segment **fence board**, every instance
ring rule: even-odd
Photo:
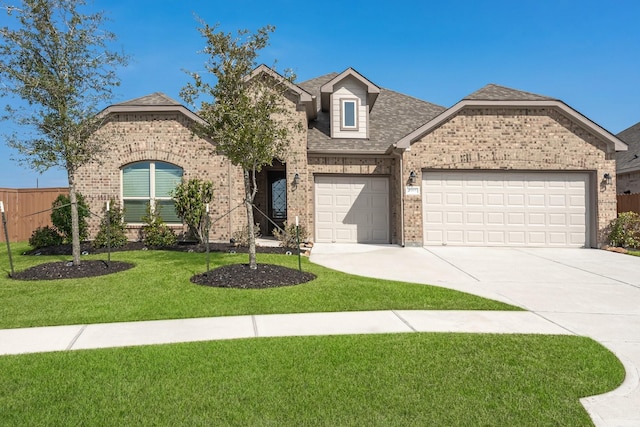
[[[640,214],[640,193],[636,193],[634,194],[621,194],[617,195],[617,213],[632,211]]]
[[[60,194],[68,195],[68,188],[42,188],[14,189],[0,188],[0,200],[2,200],[4,205],[10,242],[27,241],[36,228],[44,226],[51,225],[50,211],[40,213],[36,213],[50,209],[53,202]],[[0,242],[5,242],[5,234],[4,230],[0,225]]]

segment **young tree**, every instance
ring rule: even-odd
[[[243,168],[245,197],[249,242],[249,267],[257,269],[254,230],[253,203],[257,190],[256,175],[264,166],[272,164],[274,158],[282,159],[287,146],[290,132],[295,130],[286,120],[290,114],[283,100],[289,83],[295,78],[289,71],[283,76],[263,72],[251,77],[252,72],[257,66],[256,59],[259,51],[268,45],[269,35],[276,28],[267,25],[251,35],[247,30],[238,31],[238,37],[217,30],[217,26],[210,26],[201,21],[200,33],[206,40],[205,52],[209,57],[205,65],[206,72],[216,79],[215,85],[209,83],[208,79],[197,73],[189,72],[193,80],[182,89],[181,97],[192,106],[202,96],[206,98],[202,103],[198,113],[204,120],[206,124],[194,124],[194,132],[200,136],[215,140],[217,153],[224,155],[235,165]]]
[[[80,263],[80,242],[78,225],[77,184],[75,177],[78,168],[97,158],[106,143],[105,137],[98,137],[95,133],[101,125],[101,118],[97,116],[100,107],[112,97],[112,88],[120,84],[115,74],[117,67],[126,64],[126,56],[110,50],[109,45],[116,37],[103,29],[104,12],[85,14],[78,9],[86,5],[85,0],[23,0],[16,4],[1,7],[12,21],[12,26],[0,28],[0,94],[9,98],[4,119],[11,119],[22,128],[21,133],[5,134],[8,145],[18,150],[21,162],[41,172],[53,167],[61,167],[67,171],[71,206],[73,261],[76,266]]]

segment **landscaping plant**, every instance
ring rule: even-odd
[[[181,96],[190,105],[202,100],[198,113],[203,122],[193,122],[193,130],[199,137],[216,141],[215,152],[226,156],[233,165],[241,167],[243,171],[244,195],[249,243],[249,265],[251,269],[257,269],[255,242],[253,204],[257,191],[256,175],[265,165],[271,165],[274,159],[281,159],[288,147],[292,131],[301,129],[291,123],[296,123],[284,100],[295,76],[290,72],[280,75],[265,71],[252,75],[258,67],[257,60],[259,51],[268,46],[270,33],[276,28],[269,25],[259,29],[253,34],[246,30],[238,31],[237,35],[223,32],[201,21],[202,27],[198,29],[207,43],[202,52],[208,55],[204,68],[205,72],[189,72],[193,80],[182,89]]]
[[[143,241],[147,246],[159,248],[163,247],[167,247],[175,245],[177,241],[177,237],[174,231],[169,228],[164,222],[160,214],[160,205],[156,205],[155,209],[151,209],[151,205],[149,202],[146,209],[146,214],[142,219],[145,224],[142,231],[143,235]]]
[[[109,246],[113,248],[124,246],[128,241],[126,234],[126,224],[123,219],[123,212],[117,202],[111,199],[108,212],[104,216],[101,221],[99,230],[93,242],[93,246],[97,248],[105,247]]]
[[[64,243],[72,243],[72,210],[70,197],[65,195],[59,195],[52,204],[51,220],[54,226],[63,238]],[[80,241],[86,240],[88,236],[88,227],[87,218],[91,215],[82,193],[76,192],[76,195],[78,207],[77,211],[78,215],[78,228]]]
[[[29,239],[29,245],[36,249],[50,246],[54,246],[59,245],[63,243],[63,238],[53,227],[47,226],[39,227],[33,231],[32,235]]]
[[[234,232],[232,236],[232,243],[237,244],[235,245],[246,247],[250,246],[250,241],[249,237],[250,233],[249,227],[246,226]],[[262,235],[261,234],[259,222],[253,225],[254,240]]]
[[[634,248],[640,248],[640,215],[635,212],[624,212],[619,214],[617,218],[612,221],[609,226],[609,241],[612,246]]]
[[[64,238],[72,243],[73,265],[80,265],[80,244],[83,232],[79,229],[79,204],[76,196],[78,186],[77,169],[98,159],[101,153],[109,148],[112,139],[111,134],[96,132],[102,128],[104,116],[99,113],[112,98],[112,89],[120,84],[115,72],[128,61],[119,51],[110,50],[116,46],[115,35],[104,27],[106,13],[92,11],[93,7],[84,0],[30,0],[17,2],[2,2],[3,20],[0,37],[0,98],[5,104],[3,118],[11,120],[24,131],[14,132],[14,126],[4,126],[1,130],[9,146],[17,151],[21,163],[40,172],[56,167],[66,170],[69,187],[70,215],[69,229]]]
[[[299,225],[297,231],[295,223],[285,222],[284,229],[274,228],[273,233],[274,237],[279,241],[282,247],[293,248],[298,248],[298,234],[299,236],[299,242],[305,242],[309,238],[309,234],[305,227]]]
[[[189,231],[200,243],[204,243],[208,229],[206,205],[212,201],[213,195],[213,183],[196,178],[185,181],[184,180],[176,187],[173,193],[173,198],[177,215],[187,224]]]

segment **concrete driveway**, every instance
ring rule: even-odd
[[[403,248],[391,245],[317,244],[312,250],[311,261],[341,271],[366,276],[436,285],[458,290],[520,306],[577,334],[591,337],[613,351],[625,365],[627,376],[622,386],[613,392],[604,395],[581,399],[597,426],[640,426],[640,387],[638,378],[640,369],[640,258],[593,249],[491,248],[449,247]]]

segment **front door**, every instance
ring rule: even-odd
[[[270,219],[280,227],[282,228],[287,218],[287,194],[286,171],[269,171],[268,174],[268,214]],[[269,221],[268,234],[272,234],[274,227],[273,223]]]

